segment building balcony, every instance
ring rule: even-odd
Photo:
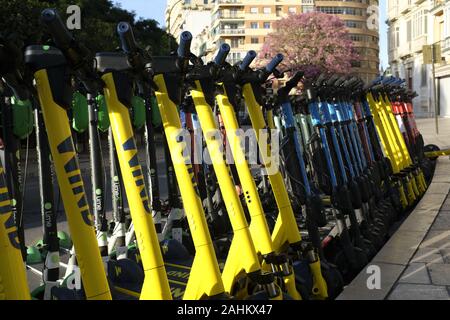
[[[404,14],[408,13],[412,9],[412,5],[407,2],[409,1],[402,0],[404,1],[399,1],[399,4],[398,9],[399,13]]]
[[[444,0],[434,0],[432,5],[432,9],[430,10],[434,10],[437,9],[445,4],[446,1]]]
[[[413,40],[411,44],[411,51],[414,52],[421,52],[423,48],[423,46],[428,44],[427,41],[427,37],[428,36],[424,35]]]
[[[388,58],[390,63],[393,61],[397,61],[399,59],[398,50],[396,49],[391,49],[393,50],[389,50]]]
[[[241,0],[218,0],[217,3],[217,4],[222,5],[234,5],[238,4],[239,5],[243,4],[243,1]]]
[[[397,20],[399,16],[399,13],[398,6],[393,6],[388,9],[388,21],[392,22]]]
[[[447,38],[441,42],[442,48],[441,47],[443,53],[444,52],[450,52],[450,37]]]
[[[244,13],[240,13],[236,14],[220,14],[215,17],[215,19],[228,20],[243,20],[245,17]]]
[[[218,33],[221,35],[236,35],[241,36],[245,34],[245,29],[229,29],[221,28],[223,29],[219,29]]]
[[[410,42],[406,44],[402,44],[398,49],[398,55],[401,59],[402,58],[406,57],[412,54],[412,45]],[[422,49],[422,46],[420,46],[420,49]]]

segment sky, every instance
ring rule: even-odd
[[[164,14],[167,0],[113,0],[113,2],[118,3],[125,9],[136,12],[138,17],[149,18],[155,19],[159,23],[162,28],[164,25]],[[381,66],[384,70],[388,65],[387,30],[387,26],[385,23],[387,15],[387,0],[380,0],[380,56]]]

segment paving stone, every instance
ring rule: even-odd
[[[398,282],[401,283],[426,284],[431,284],[430,276],[429,276],[426,263],[411,263],[405,270],[402,275]]]
[[[432,231],[441,230],[445,231],[450,230],[450,215],[446,214],[440,215],[442,214],[439,214],[433,224],[430,230]]]
[[[392,237],[375,257],[373,260],[375,264],[375,262],[379,262],[395,264],[407,265],[425,236],[426,232],[424,231],[402,231],[398,230]]]
[[[450,171],[450,167],[445,167],[447,168],[443,169],[439,172],[435,172],[433,179],[433,182],[450,182],[450,175],[447,173]]]
[[[446,162],[441,162],[437,165],[434,175],[432,182],[448,182],[449,175],[448,173],[450,170],[450,162],[448,161]]]
[[[431,248],[419,248],[411,261],[411,263],[419,262],[430,263],[444,263],[444,260],[440,250],[439,249]]]
[[[450,264],[450,248],[446,249],[441,249],[440,252],[442,256],[444,263],[449,264]]]
[[[435,264],[427,266],[430,273],[432,283],[436,285],[439,285],[450,286],[450,264]]]
[[[433,248],[444,249],[448,247],[450,248],[450,230],[446,230],[448,231],[429,231],[427,235],[423,241],[420,245],[420,248]]]
[[[446,287],[444,286],[425,285],[421,284],[415,284],[399,283],[391,293],[388,298],[388,300],[450,300],[450,297]]]
[[[427,192],[416,207],[415,210],[439,210],[444,202],[447,196],[447,194],[430,194]]]
[[[380,267],[381,275],[381,289],[370,290],[367,286],[367,282],[369,275],[366,268],[348,285],[337,299],[338,300],[381,300],[385,299],[389,292],[404,270],[404,266],[395,264],[375,263],[371,263],[369,266],[375,265]]]
[[[443,194],[448,195],[450,187],[450,183],[448,183],[436,182],[433,178],[433,181],[429,187],[427,191],[427,194]]]
[[[396,232],[407,231],[420,231],[427,232],[433,224],[436,218],[437,212],[435,210],[433,215],[431,212],[419,210],[413,212],[400,227]]]
[[[450,211],[450,199],[448,196],[447,198],[443,204],[440,210],[443,211]]]

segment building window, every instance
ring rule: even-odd
[[[412,68],[408,68],[407,71],[407,85],[409,90],[413,90],[413,73]]]
[[[258,23],[256,22],[251,22],[250,27],[251,25],[251,29],[257,29],[258,27]]]
[[[264,7],[263,10],[264,14],[270,14],[271,12],[271,8],[269,7]]]
[[[412,27],[411,20],[408,20],[407,23],[407,42],[411,42],[412,38]]]
[[[415,39],[426,34],[427,32],[427,14],[425,10],[421,10],[412,15],[412,38]]]
[[[427,85],[428,80],[427,65],[423,64],[422,66],[421,73],[421,85],[422,87],[426,87]]]
[[[282,8],[277,6],[276,9],[276,16],[279,17],[282,15]]]
[[[250,13],[254,14],[258,14],[258,8],[256,7],[251,7],[250,9]]]
[[[270,29],[271,27],[271,26],[270,22],[264,22],[264,29]]]
[[[449,7],[445,9],[444,24],[444,37],[446,38],[450,37],[450,7]]]
[[[396,27],[395,42],[395,47],[398,47],[396,48],[400,47],[400,28],[398,27]]]
[[[350,15],[362,16],[366,16],[367,12],[363,9],[350,7],[319,7],[316,9],[320,12],[327,13],[327,14]]]
[[[258,44],[259,42],[259,38],[255,37],[252,37],[251,40],[251,44]]]

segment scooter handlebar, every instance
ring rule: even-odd
[[[324,81],[326,78],[326,73],[321,73],[319,76],[314,82],[317,86],[321,86]]]
[[[41,20],[47,27],[53,38],[55,42],[56,46],[62,49],[66,49],[70,47],[73,41],[73,37],[62,21],[56,9],[44,9],[41,14]]]
[[[346,88],[354,86],[355,84],[359,82],[359,79],[357,77],[353,77],[349,79],[342,84],[342,87],[348,87]]]
[[[239,68],[242,71],[246,70],[254,60],[255,59],[257,55],[256,51],[252,50],[250,50],[246,55],[244,58],[244,60],[240,63]]]
[[[290,90],[289,91],[297,85],[304,75],[304,73],[300,71],[299,71],[287,82],[286,82],[285,86],[286,90]]]
[[[180,44],[178,48],[177,53],[180,58],[189,58],[190,54],[190,50],[192,39],[192,35],[189,31],[185,31],[181,34],[180,39]]]
[[[326,85],[328,86],[332,86],[339,78],[340,77],[336,74],[335,74],[330,77],[332,78],[330,78],[326,81]]]
[[[380,82],[383,81],[384,77],[385,76],[378,76],[377,78],[372,81],[371,85],[375,85]]]
[[[283,55],[279,53],[279,54],[276,55],[266,67],[265,69],[268,73],[272,73],[277,66],[283,61],[284,57]]]
[[[376,85],[370,88],[370,89],[375,91],[383,89],[385,87],[381,84],[377,84],[379,85]]]
[[[342,86],[342,84],[346,82],[347,78],[346,76],[343,76],[339,78],[334,84],[337,88],[338,87]]]
[[[214,60],[214,63],[219,66],[224,64],[227,57],[229,53],[231,48],[229,47],[231,46],[226,43],[224,43],[220,46],[219,51]]]
[[[133,52],[137,51],[137,46],[136,42],[132,28],[130,24],[126,22],[120,22],[117,26],[117,31],[120,39],[122,50],[127,53]]]

